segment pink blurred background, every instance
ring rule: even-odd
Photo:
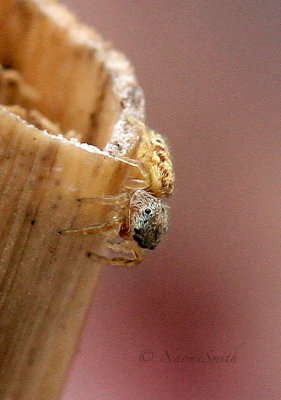
[[[279,0],[181,0],[120,1],[106,0],[64,0],[65,4],[78,14],[82,21],[93,26],[128,56],[135,66],[138,79],[146,94],[148,124],[167,136],[172,151],[177,177],[176,192],[171,200],[170,229],[165,241],[157,250],[148,253],[145,261],[138,267],[131,269],[104,267],[62,400],[210,400],[281,400],[281,390],[281,135],[281,54],[281,4]],[[186,357],[177,362],[177,356]]]

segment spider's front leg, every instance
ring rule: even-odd
[[[102,234],[108,237],[114,237],[119,234],[120,226],[124,219],[124,207],[128,206],[129,199],[129,195],[126,193],[122,193],[118,195],[98,198],[86,198],[76,199],[80,202],[91,203],[98,203],[102,205],[120,206],[120,210],[114,210],[111,214],[109,220],[105,222],[91,225],[92,226],[76,229],[69,229],[61,230],[57,233],[62,234],[74,234],[81,235]]]
[[[100,263],[107,264],[115,266],[122,266],[129,267],[134,266],[138,264],[143,260],[144,254],[144,250],[140,248],[137,244],[131,241],[125,241],[118,243],[114,243],[107,242],[107,247],[115,251],[129,253],[133,256],[131,257],[112,257],[112,258],[99,255],[95,253],[91,253],[91,257],[95,260]]]
[[[119,205],[124,207],[125,206],[126,206],[129,201],[130,197],[128,193],[120,193],[120,194],[112,196],[97,197],[91,198],[78,198],[77,201],[81,203],[98,203],[101,205],[110,205],[115,206]]]
[[[62,234],[70,234],[85,235],[85,236],[93,234],[103,234],[107,236],[114,236],[118,234],[119,232],[119,228],[120,224],[117,220],[117,222],[113,221],[109,221],[107,222],[91,225],[92,226],[76,229],[69,229],[61,230],[57,233]]]

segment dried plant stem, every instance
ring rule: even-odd
[[[137,141],[137,135],[125,121],[130,114],[143,121],[144,113],[142,91],[137,85],[130,65],[124,56],[110,48],[96,33],[78,24],[73,16],[64,7],[47,0],[7,0],[0,3],[0,62],[3,66],[0,73],[0,192],[0,400],[51,400],[58,399],[97,280],[99,269],[88,256],[91,251],[102,252],[103,244],[99,237],[62,236],[57,233],[63,228],[86,226],[106,220],[108,211],[106,207],[92,204],[79,205],[77,198],[102,196],[118,194],[127,169],[110,155],[117,154],[132,155]],[[77,139],[88,144],[81,145]]]

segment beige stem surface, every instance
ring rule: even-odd
[[[25,0],[6,0],[0,3],[0,62],[3,66],[0,84],[0,161],[0,358],[0,400],[51,400],[58,399],[98,277],[99,268],[88,256],[90,251],[103,252],[102,238],[94,236],[82,237],[57,234],[60,229],[85,226],[105,220],[108,210],[104,206],[89,204],[78,205],[77,198],[118,194],[126,173],[126,167],[114,159],[115,154],[132,155],[137,141],[137,134],[126,121],[127,115],[144,120],[144,101],[142,92],[136,82],[131,66],[124,56],[113,49],[93,31],[80,25],[66,9],[53,1]],[[73,136],[82,140],[68,139]]]

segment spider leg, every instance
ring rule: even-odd
[[[107,242],[107,247],[111,249],[112,250],[122,252],[133,252],[131,251],[136,250],[138,251],[140,249],[136,242],[134,241],[126,240],[124,240],[118,243]]]
[[[140,138],[145,139],[145,140],[149,145],[150,149],[154,148],[153,147],[149,132],[149,130],[146,125],[142,122],[133,117],[129,116],[127,118],[128,122],[132,125],[135,125],[141,130],[142,134]]]
[[[151,180],[149,172],[147,168],[143,162],[139,160],[132,159],[128,157],[122,156],[116,156],[115,159],[133,167],[137,168],[139,172],[142,176],[143,178],[142,180],[134,179],[130,180],[124,185],[126,189],[134,190],[139,189],[147,189],[150,185]]]
[[[106,234],[104,235],[113,237],[119,233],[120,226],[120,222],[116,218],[114,221],[101,223],[92,225],[91,226],[78,229],[71,229],[61,230],[57,233],[62,234],[73,234],[81,235],[102,234]]]
[[[143,176],[144,180],[150,180],[150,176],[149,172],[146,167],[142,161],[133,159],[125,156],[115,156],[115,159],[120,161],[133,167],[136,167],[139,171],[142,176]]]
[[[150,185],[151,184],[147,182],[142,180],[136,179],[130,179],[132,180],[128,180],[124,185],[124,186],[127,190],[134,191],[141,189],[144,190],[148,189]]]
[[[71,234],[84,235],[99,234],[103,234],[109,237],[113,237],[119,234],[120,225],[123,221],[124,217],[124,213],[120,209],[114,211],[111,215],[109,220],[105,222],[91,225],[87,227],[76,229],[65,229],[58,232],[60,234]],[[126,205],[130,198],[128,193],[122,193],[118,195],[98,198],[84,198],[76,199],[80,202],[91,203],[99,203],[103,205],[119,205],[123,209]]]
[[[88,198],[78,198],[77,201],[85,203],[98,203],[102,205],[120,205],[120,206],[129,201],[129,197],[128,193],[122,193],[117,195],[111,196],[100,197]]]
[[[112,249],[119,251],[124,251],[132,254],[132,258],[122,257],[111,257],[113,258],[103,256],[93,253],[91,253],[91,257],[96,261],[100,263],[107,264],[115,266],[125,266],[127,267],[134,266],[141,262],[143,258],[144,254],[144,250],[138,247],[139,248],[132,248],[132,244],[126,241],[117,244],[107,243],[107,246]]]
[[[135,118],[128,116],[127,121],[133,126],[137,126],[141,132],[139,136],[139,141],[145,143],[146,150],[140,158],[136,159],[132,159],[128,157],[118,156],[115,158],[133,167],[137,168],[143,179],[142,180],[138,179],[132,179],[128,181],[125,185],[126,188],[130,190],[144,189],[144,190],[149,188],[151,184],[151,177],[149,169],[146,166],[150,159],[154,149],[153,144],[151,139],[150,130],[146,126],[146,125]]]

